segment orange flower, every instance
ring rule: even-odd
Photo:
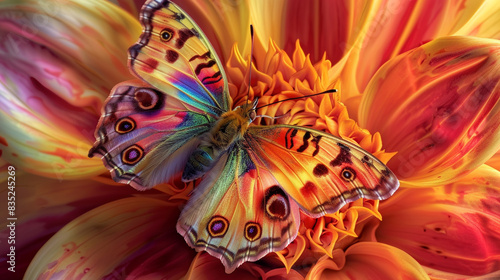
[[[139,37],[140,27],[133,1],[118,1],[129,13],[108,2],[71,0],[63,5],[56,1],[25,0],[0,2],[1,65],[0,80],[0,177],[3,197],[7,197],[7,165],[16,167],[16,276],[28,279],[75,278],[216,279],[288,278],[293,279],[419,279],[440,278],[461,279],[473,276],[500,277],[500,168],[498,161],[500,142],[499,29],[497,25],[500,5],[493,1],[420,1],[416,2],[378,1],[355,3],[348,1],[186,1],[178,3],[203,28],[224,63],[234,107],[245,101],[248,90],[249,24],[254,25],[256,38],[251,70],[250,98],[259,97],[259,105],[336,88],[339,92],[283,102],[263,108],[257,113],[281,117],[274,120],[263,118],[255,121],[262,124],[283,123],[314,127],[355,143],[388,164],[401,181],[401,189],[387,201],[360,200],[350,203],[335,213],[316,219],[302,215],[298,238],[283,250],[269,255],[257,262],[244,264],[230,275],[225,274],[221,262],[206,253],[195,253],[175,230],[176,220],[192,189],[192,184],[164,184],[143,193],[113,182],[99,159],[88,159],[86,155],[94,140],[93,133],[103,101],[116,83],[130,78],[126,64],[126,49]],[[0,271],[0,278],[12,278],[12,271]],[[3,230],[0,236],[4,241],[10,232]]]

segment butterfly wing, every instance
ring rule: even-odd
[[[130,67],[136,75],[158,89],[169,89],[169,94],[188,104],[192,105],[199,110],[198,112],[217,116],[229,110],[229,96],[227,92],[227,80],[220,61],[208,40],[201,30],[191,18],[177,6],[169,1],[163,0],[150,0],[145,3],[141,11],[141,20],[143,27],[143,32],[138,42],[129,49],[129,57]]]
[[[218,57],[199,27],[178,7],[168,1],[153,0],[145,2],[140,15],[143,28],[143,32],[138,42],[129,49],[129,68],[146,83],[138,84],[122,84],[114,88],[106,102],[95,134],[97,141],[88,155],[100,154],[106,166],[116,181],[129,184],[138,189],[146,189],[168,180],[174,175],[183,170],[189,156],[200,143],[199,135],[209,131],[214,122],[221,114],[229,109],[229,100],[225,75]]]
[[[90,158],[96,154],[100,154],[105,165],[109,169],[114,180],[121,183],[125,183],[141,190],[153,187],[155,185],[168,180],[174,175],[181,171],[191,153],[200,144],[197,136],[209,130],[212,120],[209,116],[194,112],[186,109],[185,104],[141,82],[128,81],[115,86],[105,103],[95,134],[97,140],[89,153]]]
[[[295,239],[300,221],[298,206],[283,190],[272,174],[264,168],[259,168],[263,164],[254,161],[246,150],[240,145],[236,145],[221,158],[216,166],[203,177],[199,186],[197,186],[179,218],[177,225],[178,232],[183,235],[187,243],[198,251],[205,250],[212,255],[220,259],[226,268],[226,272],[230,273],[245,261],[256,261],[272,251],[277,251],[282,249]]]
[[[281,185],[287,194],[291,196],[307,214],[313,217],[317,217],[336,211],[349,202],[362,198],[381,200],[390,197],[399,186],[399,182],[394,174],[374,156],[355,145],[326,133],[309,128],[286,125],[276,125],[274,126],[254,126],[249,129],[246,138],[250,150],[263,164],[262,168],[268,169]]]

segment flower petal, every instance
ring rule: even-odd
[[[200,252],[194,259],[188,272],[183,279],[190,280],[201,280],[234,279],[249,280],[256,279],[256,275],[263,274],[261,269],[254,263],[245,263],[240,267],[230,274],[225,273],[225,269],[220,260],[220,259],[214,257],[205,252]],[[252,267],[258,267],[254,272]]]
[[[337,256],[333,258],[323,258],[311,269],[306,278],[307,279],[371,279],[375,280],[392,279],[430,279],[420,265],[409,255],[400,249],[385,244],[374,242],[360,242],[353,245],[347,249],[344,256]],[[342,254],[341,250],[337,250],[337,254]]]
[[[135,189],[122,185],[111,185],[90,180],[60,181],[21,173],[17,170],[15,176],[16,186],[15,190],[16,208],[14,213],[16,218],[16,253],[18,257],[16,261],[16,273],[22,275],[37,252],[52,235],[70,221],[93,208],[111,201],[131,196],[138,193]],[[5,226],[10,221],[1,221],[0,240],[7,240],[9,229]],[[0,181],[2,188],[0,195],[3,199],[8,197],[7,179]],[[0,271],[0,279],[8,279],[11,277],[2,277],[1,274],[9,271]],[[148,191],[147,194],[154,194],[158,191]]]
[[[499,150],[489,159],[484,163],[500,171],[500,150]]]
[[[411,255],[424,266],[440,271],[444,274],[448,272],[465,276],[477,276],[491,273],[500,269],[500,234],[498,230],[500,226],[500,172],[488,166],[484,165],[475,171],[464,177],[455,183],[440,187],[428,188],[404,188],[400,189],[391,199],[381,203],[380,208],[383,218],[377,231],[377,240],[398,247]]]
[[[306,2],[300,0],[284,1],[282,9],[277,12],[271,17],[274,21],[267,26],[277,26],[272,30],[274,32],[266,34],[278,42],[278,45],[290,54],[295,50],[295,42],[298,38],[306,54],[311,54],[311,61],[316,62],[320,60],[326,52],[326,58],[333,62],[333,64],[337,63],[352,46],[355,40],[362,35],[362,30],[363,26],[367,21],[377,1],[370,1],[367,5],[367,1],[328,1]],[[281,27],[278,31],[277,27]]]
[[[481,3],[481,7],[480,5],[476,10],[468,9],[470,14],[473,10],[474,14],[470,18],[454,35],[471,36],[487,38],[491,38],[500,39],[500,30],[498,27],[498,23],[500,20],[500,2],[496,1],[486,1],[470,1]]]
[[[360,125],[372,131],[380,132],[385,147],[390,151],[399,152],[387,163],[400,179],[415,185],[433,185],[448,182],[471,171],[492,156],[500,147],[500,41],[467,37],[446,37],[431,42],[395,58],[382,67],[371,81],[363,98],[360,111]]]
[[[246,59],[250,53],[251,40],[250,31],[250,9],[248,1],[234,1],[230,0],[209,1],[187,0],[176,2],[197,24],[203,31],[219,56],[224,65],[230,55],[232,47],[237,44],[239,49],[244,50],[243,52]]]
[[[101,162],[97,159],[88,159],[87,154],[94,140],[93,133],[100,114],[102,103],[115,83],[131,78],[126,63],[126,50],[136,39],[141,31],[138,21],[124,11],[107,1],[69,1],[63,5],[56,1],[26,1],[0,1],[0,37],[6,39],[0,41],[0,66],[3,70],[0,74],[0,133],[2,157],[16,166],[30,172],[58,179],[81,178],[104,171]]]
[[[142,6],[145,2],[145,0],[108,0],[116,4],[136,18],[139,18],[139,12]]]
[[[140,277],[158,279],[177,279],[185,275],[196,252],[187,246],[182,237],[175,231],[175,225],[180,211],[178,205],[170,203],[158,199],[135,197],[137,198],[127,198],[109,203],[88,212],[69,223],[51,238],[36,255],[26,273],[25,277],[29,279],[51,279],[55,277],[62,279],[76,279],[84,276],[89,279],[116,278],[122,278],[127,275],[135,279]]]
[[[376,71],[388,60],[398,55],[439,37],[450,35],[470,19],[481,6],[481,2],[472,0],[457,0],[435,1],[431,0],[415,1],[401,1],[386,0],[377,1],[373,8],[375,15],[371,17],[367,26],[362,29],[363,39],[356,43],[347,63],[350,68],[343,75],[347,77],[343,81],[352,81],[356,84],[349,86],[349,96],[354,92],[360,93],[364,91],[368,83]]]

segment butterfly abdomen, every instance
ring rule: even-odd
[[[220,153],[214,151],[213,146],[209,145],[201,145],[191,154],[185,166],[182,177],[182,181],[191,181],[200,177],[212,168],[217,159],[220,157]]]
[[[212,168],[222,155],[236,142],[242,139],[247,129],[250,122],[249,118],[245,118],[240,109],[236,109],[236,110],[224,113],[221,117],[214,125],[210,131],[202,136],[202,142],[194,152],[190,156],[186,164],[182,177],[182,181],[191,181],[201,177]]]

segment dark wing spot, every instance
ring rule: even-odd
[[[303,137],[303,143],[296,151],[301,153],[303,152],[308,148],[309,144],[309,138],[311,137],[311,133],[310,132],[306,132]]]
[[[145,64],[141,66],[143,71],[147,73],[152,73],[157,67],[159,63],[158,61],[152,58],[148,58],[144,63]]]
[[[201,55],[196,55],[190,58],[189,62],[193,62],[192,61],[199,58],[200,59],[206,59],[210,58],[210,51],[207,51],[207,52]]]
[[[329,171],[326,165],[320,163],[316,165],[313,170],[313,174],[317,177],[321,177],[327,175]]]
[[[186,29],[183,29],[179,30],[178,35],[178,37],[176,41],[176,47],[179,49],[181,49],[184,45],[187,40],[192,37],[196,35],[195,34],[192,30],[184,28]]]
[[[317,188],[315,184],[309,181],[304,184],[304,185],[300,190],[303,195],[307,196],[315,193],[315,192]]]
[[[135,108],[139,111],[155,111],[162,108],[165,102],[165,95],[160,92],[150,88],[138,88],[134,94],[134,98],[137,102],[137,107]]]
[[[317,135],[319,136],[314,136],[312,140],[313,143],[315,143],[315,149],[312,154],[313,157],[317,155],[319,151],[320,145],[319,147],[319,143],[322,137],[321,135]]]
[[[175,62],[179,57],[179,53],[173,50],[167,50],[165,57],[166,61],[170,63],[175,63]]]
[[[298,130],[294,128],[291,128],[286,132],[285,137],[285,147],[288,149],[292,149],[294,145],[293,139],[296,135],[298,131]]]
[[[208,85],[219,82],[222,78],[221,72],[219,71],[215,73],[214,74],[214,75],[208,77],[204,77],[202,80],[202,82],[204,85]]]
[[[264,199],[263,204],[265,212],[270,219],[277,219],[282,220],[287,218],[289,214],[290,210],[289,202],[288,197],[279,186],[275,185],[277,186],[273,186],[267,190]]]
[[[209,68],[216,64],[215,60],[210,60],[210,61],[206,63],[202,63],[198,64],[198,65],[195,70],[195,74],[198,75],[199,75],[202,70],[202,69],[207,68]]]
[[[330,162],[330,165],[333,167],[339,166],[345,163],[346,164],[352,164],[351,156],[349,148],[340,143],[338,145],[341,147],[340,152],[335,159]]]

